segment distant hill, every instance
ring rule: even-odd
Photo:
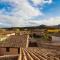
[[[26,27],[14,27],[2,28],[5,29],[37,29],[35,28],[42,29],[53,29],[57,28],[60,29],[60,23],[59,25],[55,25],[51,26],[43,25],[36,26]]]

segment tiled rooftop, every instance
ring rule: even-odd
[[[9,37],[5,40],[0,42],[0,47],[26,47],[27,41],[27,35],[14,35]]]
[[[29,48],[21,48],[20,51],[20,55],[18,59],[19,60],[60,60],[60,52],[59,54],[60,51],[55,50],[51,49],[43,48],[32,47],[34,48],[31,47]]]

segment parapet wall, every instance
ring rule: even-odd
[[[0,56],[0,60],[18,60],[18,55],[6,55],[4,56]]]

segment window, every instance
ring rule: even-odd
[[[6,49],[6,52],[9,52],[10,51],[8,46]]]

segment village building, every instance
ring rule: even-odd
[[[3,41],[0,41],[0,55],[13,55],[21,53],[20,52],[20,47],[28,47],[28,41],[29,35],[25,34],[26,35],[12,35],[8,37],[8,38]]]

